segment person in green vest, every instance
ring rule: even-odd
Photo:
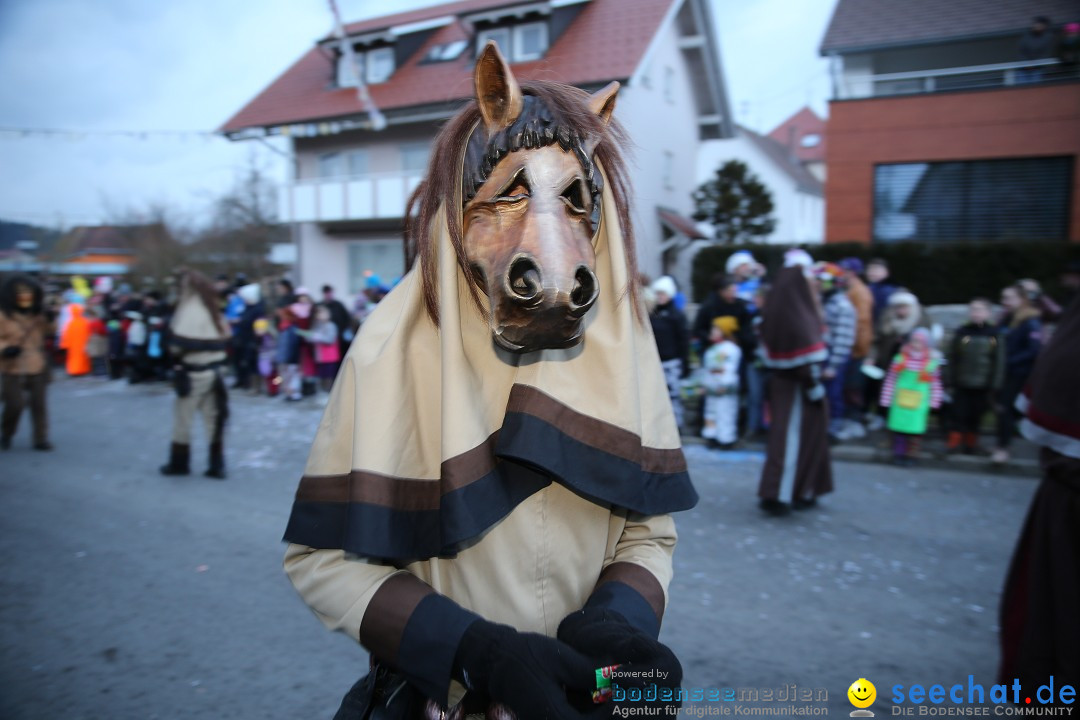
[[[940,363],[931,350],[929,332],[923,328],[917,328],[911,332],[907,341],[892,361],[882,388],[880,403],[883,408],[888,408],[887,427],[893,434],[893,463],[902,466],[911,466],[917,453],[921,437],[926,432],[930,410],[939,408],[943,395],[940,373]]]

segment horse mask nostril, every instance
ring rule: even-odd
[[[512,264],[508,273],[508,285],[515,298],[522,300],[531,300],[539,296],[542,291],[541,272],[533,259],[526,257],[519,257]]]
[[[578,268],[575,274],[575,285],[570,295],[572,306],[575,311],[584,312],[588,310],[595,301],[598,293],[598,284],[596,276],[591,269],[583,265]]]

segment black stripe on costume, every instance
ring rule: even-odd
[[[556,427],[533,415],[512,412],[507,414],[496,447],[496,455],[501,458],[526,463],[553,476],[569,488],[596,501],[647,515],[663,514],[690,509],[696,505],[698,496],[685,470],[670,472],[649,472],[636,462],[591,446],[570,437]]]
[[[451,556],[507,515],[521,502],[550,483],[549,478],[528,468],[510,463],[499,463],[495,469],[473,483],[443,495],[438,509],[409,511],[363,502],[295,502],[284,536],[285,541],[322,549],[341,549],[365,557],[401,563],[440,556]]]

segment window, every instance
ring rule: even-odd
[[[343,53],[338,57],[337,74],[337,86],[342,87],[355,87],[357,76],[362,77],[366,84],[375,84],[384,82],[390,78],[395,69],[395,59],[393,47],[385,47],[364,51],[354,50],[353,54],[356,64],[356,75],[349,66],[349,57]]]
[[[425,144],[415,144],[401,146],[402,165],[402,169],[409,173],[417,173],[422,174],[427,168],[429,153],[429,147]]]
[[[477,54],[481,51],[489,40],[494,40],[505,57],[511,62],[523,62],[542,58],[548,48],[548,31],[546,22],[535,22],[517,25],[512,27],[503,27],[481,30],[477,35]]]
[[[874,177],[874,216],[873,233],[875,241],[1064,240],[1067,234],[1073,178],[1071,157],[1054,157],[957,162],[889,164],[876,166]]]
[[[429,51],[425,57],[425,62],[441,62],[453,60],[460,56],[462,52],[468,45],[468,41],[464,40],[460,40],[449,43],[436,45]]]
[[[482,30],[477,36],[477,55],[481,52],[489,40],[494,40],[498,46],[503,55],[509,58],[511,57],[511,32],[509,28],[497,28],[495,29]]]
[[[385,47],[366,52],[366,83],[375,84],[386,81],[393,74],[395,67],[395,61],[393,48]]]
[[[803,136],[800,140],[800,145],[805,148],[812,148],[820,145],[821,138],[819,134],[815,133],[811,133]]]
[[[348,153],[348,175],[353,177],[365,175],[369,173],[368,153],[364,150],[354,150]]]
[[[348,247],[348,272],[350,293],[355,294],[365,289],[368,277],[372,275],[378,276],[381,283],[387,287],[404,272],[404,254],[401,240],[364,240],[350,243]]]
[[[339,177],[344,174],[344,167],[343,158],[341,154],[337,152],[323,153],[318,158],[318,176],[324,178]]]
[[[547,25],[541,22],[520,25],[513,28],[514,60],[519,61],[535,60],[542,58],[547,48]]]

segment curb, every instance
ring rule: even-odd
[[[1041,478],[1042,474],[1038,461],[1021,458],[1014,458],[1002,466],[995,466],[985,457],[962,455],[944,457],[938,454],[921,452],[916,459],[917,465],[908,469],[917,471],[921,468],[929,468],[959,472],[1033,478]],[[891,465],[891,454],[887,450],[860,444],[841,444],[831,446],[830,451],[831,459],[835,461],[855,463]],[[706,445],[705,439],[699,437],[682,436],[683,445]],[[743,450],[764,452],[765,446],[759,443],[749,443],[742,446]]]

